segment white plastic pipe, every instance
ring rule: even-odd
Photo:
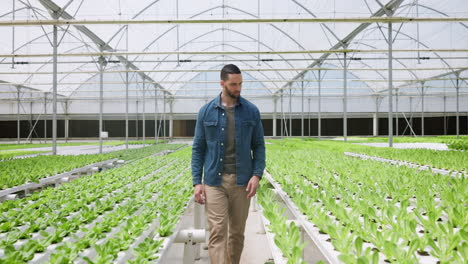
[[[178,232],[174,240],[174,243],[184,243],[188,242],[199,243],[205,243],[206,241],[206,237],[205,230],[203,229],[183,229]]]

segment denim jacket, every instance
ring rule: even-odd
[[[226,135],[227,115],[224,108],[221,103],[221,96],[218,96],[200,109],[196,124],[192,152],[192,172],[193,184],[202,184],[202,174],[204,183],[211,186],[220,186],[222,181],[223,161],[225,149]],[[239,97],[238,102],[235,107],[235,134],[236,168],[237,186],[245,186],[253,175],[262,177],[263,171],[265,167],[265,154],[264,133],[258,108],[246,99]]]

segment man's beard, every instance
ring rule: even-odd
[[[230,92],[229,91],[225,86],[224,88],[225,94],[232,98],[233,99],[238,99],[240,95],[236,95]]]

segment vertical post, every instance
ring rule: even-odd
[[[347,54],[345,51],[343,54],[344,58],[343,61],[344,61],[343,80],[344,91],[343,104],[343,132],[344,142],[347,142]]]
[[[65,125],[65,142],[68,142],[69,132],[69,120],[67,117],[64,121]]]
[[[276,131],[277,123],[276,125],[277,115],[277,99],[275,96],[273,99],[274,102],[273,107],[274,105],[273,114],[273,123],[272,125],[273,131],[272,133],[273,137],[276,137]]]
[[[203,225],[204,221],[203,212],[203,206],[195,202],[194,203],[194,228],[197,229],[205,229],[205,227]],[[200,259],[200,244],[198,244],[196,245],[195,254],[195,259]]]
[[[174,137],[173,128],[173,111],[172,113],[173,107],[173,100],[170,99],[169,102],[169,132],[168,130],[169,134],[169,138],[173,138]]]
[[[281,114],[280,130],[280,135],[282,139],[283,135],[284,131],[283,133],[284,127],[283,129],[284,123],[284,118],[283,101],[283,90],[281,90],[281,95],[280,99],[281,103],[281,110],[282,116]]]
[[[136,123],[135,127],[136,131],[136,139],[139,140],[139,117],[138,113],[139,107],[139,102],[137,97],[136,102]]]
[[[304,137],[304,81],[301,81],[301,137]]]
[[[145,88],[146,80],[147,79],[143,78],[142,96],[142,129],[143,145],[147,144],[146,143],[146,133],[145,135],[146,125],[145,106]]]
[[[180,42],[179,38],[180,34],[180,28],[178,24],[176,26],[176,36],[177,50],[179,50],[180,46],[179,42]],[[176,0],[176,19],[179,19],[179,0]],[[180,56],[181,55],[177,54],[177,67],[181,66],[180,65]]]
[[[446,97],[448,96],[444,96],[444,111],[443,109],[444,113],[443,115],[444,117],[444,135],[447,135],[447,122],[446,107]]]
[[[158,113],[157,115],[158,111],[157,94],[157,87],[155,87],[155,93],[154,91],[155,97],[154,104],[155,109],[154,116],[155,122],[154,126],[155,134],[155,144],[159,143],[158,142]]]
[[[125,85],[126,89],[125,94],[125,103],[126,101],[125,108],[125,148],[128,149],[128,145],[129,127],[129,71],[128,73],[129,68],[130,67],[126,66],[126,76]]]
[[[126,74],[125,85],[126,89],[125,102],[126,100],[125,111],[125,148],[128,149],[129,145],[128,139],[129,135],[129,66],[130,65],[126,64]],[[128,52],[129,48],[129,34],[128,25],[126,25],[126,49]],[[126,57],[128,63],[128,53]]]
[[[105,60],[103,56],[99,56],[99,69],[100,79],[99,108],[99,153],[101,154],[102,153],[103,137],[102,139],[103,123],[103,73],[105,64]]]
[[[409,124],[410,122],[410,127],[413,127],[413,118],[412,107],[412,103],[413,97],[410,96],[410,117]],[[413,132],[413,136],[416,136],[415,132],[414,134]]]
[[[12,26],[12,54],[15,54],[15,26]],[[15,5],[16,1],[12,1],[13,8],[11,9],[13,10],[12,15],[12,19],[14,22],[16,15],[16,9]],[[14,69],[15,67],[15,58],[13,55],[12,59],[12,63],[11,68]]]
[[[33,93],[30,93],[31,100],[30,103],[30,113],[29,130],[30,130],[28,135],[30,143],[32,144],[32,139],[35,127],[33,125]]]
[[[318,139],[321,139],[321,102],[322,98],[321,97],[321,69],[319,69],[318,72]],[[321,67],[321,66],[322,65],[318,66]]]
[[[378,134],[378,120],[377,113],[374,113],[373,116],[373,135],[375,138]]]
[[[456,83],[456,134],[458,140],[459,138],[459,73],[457,73],[456,76],[457,76]]]
[[[166,139],[166,93],[164,93],[163,96],[163,138]]]
[[[308,135],[310,138],[311,134],[311,105],[310,101],[311,103],[311,99],[309,96],[308,101]]]
[[[57,99],[57,52],[58,46],[57,42],[58,40],[57,25],[54,25],[53,28],[53,45],[52,43],[53,49],[53,108],[52,129],[52,154],[55,155],[57,154]]]
[[[388,115],[388,141],[389,147],[393,147],[393,112],[392,114],[393,108],[393,87],[392,64],[393,56],[392,51],[393,53],[392,44],[393,40],[392,33],[392,24],[390,21],[388,24],[388,35],[387,39],[388,43],[388,94],[389,98],[388,100],[389,104]]]
[[[21,104],[20,97],[20,86],[16,86],[17,90],[17,123],[17,144],[20,144],[20,102]]]
[[[379,107],[379,97],[376,97],[375,104],[375,112],[373,118],[373,135],[374,137],[378,136],[379,125],[378,121],[379,121],[378,117]]]
[[[398,110],[399,102],[399,89],[396,89],[396,104],[395,109],[396,107],[395,112],[395,123],[396,121],[395,127],[396,135],[398,138],[399,134],[399,118],[398,114],[399,114]]]
[[[257,23],[257,51],[260,52],[260,35],[261,34],[260,27],[260,23]],[[257,3],[257,17],[260,18],[260,0],[258,0]],[[261,57],[260,53],[258,53],[257,58],[257,66],[260,66],[261,64]]]
[[[45,91],[44,96],[44,142],[47,143],[47,117],[46,119],[47,115],[47,94]]]
[[[424,130],[424,82],[422,82],[421,85],[422,85],[421,90],[421,98],[422,102],[421,107],[421,135],[423,136],[425,135]]]
[[[65,127],[65,142],[68,142],[69,132],[69,123],[68,108],[69,104],[68,101],[69,100],[65,101],[65,117],[64,121]]]
[[[290,88],[289,90],[290,94],[289,99],[289,137],[292,137],[293,136],[292,129],[292,88],[290,84]]]

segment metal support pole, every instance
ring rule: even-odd
[[[33,127],[33,102],[31,99],[30,106],[30,112],[29,129],[29,140],[32,145],[32,139],[35,127],[34,125]],[[30,96],[32,99],[34,95],[31,93],[30,92]]]
[[[412,105],[413,97],[411,97],[409,98],[410,102],[410,117],[409,124],[412,129],[413,126],[413,120]],[[413,135],[414,136],[416,136],[415,132]]]
[[[379,102],[379,97],[375,97],[375,112],[373,118],[373,135],[374,137],[378,136],[378,117],[379,105],[378,100]]]
[[[421,107],[421,134],[422,136],[426,135],[424,133],[424,82],[422,82],[421,85],[422,85],[421,90],[421,98],[422,102]]]
[[[65,101],[65,118],[64,122],[65,128],[65,140],[66,144],[68,142],[69,132],[69,123],[68,108],[69,104],[68,101]]]
[[[392,67],[393,55],[392,44],[393,40],[392,33],[392,23],[388,23],[388,35],[387,39],[388,43],[388,94],[389,98],[388,121],[388,141],[389,147],[393,147],[393,93],[393,77],[392,72],[393,74]]]
[[[444,135],[447,135],[447,122],[446,107],[446,100],[447,96],[444,96]]]
[[[53,108],[52,129],[52,155],[56,155],[57,153],[57,56],[58,42],[57,44],[58,38],[57,27],[55,24],[53,27],[53,45],[52,43],[53,49]]]
[[[173,129],[173,100],[169,100],[169,132],[168,130],[169,134],[169,138],[173,138],[174,134]]]
[[[283,91],[281,91],[281,95],[280,99],[281,105],[281,110],[282,116],[281,114],[280,130],[280,135],[282,139],[284,133],[284,131],[283,133],[284,129],[284,117],[283,100]]]
[[[20,89],[21,89],[18,85],[17,88],[17,106],[17,144],[20,144],[20,102],[21,104],[20,97]]]
[[[399,89],[396,89],[396,104],[395,108],[396,106],[395,113],[395,123],[396,121],[395,127],[396,135],[398,138],[399,134],[399,122],[398,118],[399,118],[398,114],[399,98]]]
[[[65,126],[65,140],[66,144],[68,142],[69,132],[69,121],[68,117],[64,120]]]
[[[47,143],[47,118],[46,120],[47,114],[47,93],[44,93],[44,142]]]
[[[104,67],[106,62],[104,58],[103,56],[99,57],[99,64],[100,84],[99,103],[99,153],[101,154],[102,153],[103,137],[102,139],[103,125],[103,77]]]
[[[125,100],[125,142],[125,148],[128,149],[128,145],[129,127],[129,74],[128,70],[129,70],[128,66],[127,66],[125,86],[126,87]]]
[[[290,97],[289,95],[289,137],[292,137],[293,136],[292,129],[292,90],[290,85],[289,93]]]
[[[347,53],[345,52],[343,53],[344,59],[343,58],[344,63],[343,80],[344,91],[343,106],[343,132],[344,142],[347,142]]]
[[[273,112],[273,118],[272,122],[273,124],[272,125],[273,131],[272,133],[273,137],[276,137],[276,131],[277,123],[276,125],[277,119],[277,98],[275,97],[274,96],[273,101],[274,101],[273,106],[274,107]]]
[[[459,74],[457,74],[456,85],[456,134],[458,140],[459,138]]]
[[[321,139],[321,99],[322,101],[321,94],[321,70],[318,70],[318,139]]]
[[[129,147],[129,139],[128,141],[129,135],[129,74],[128,70],[130,69],[127,63],[125,70],[126,68],[125,91],[126,89],[125,98],[125,103],[126,101],[125,110],[126,108],[125,117],[125,148],[128,149]],[[126,44],[126,49],[128,52],[129,48],[129,33],[128,26],[127,24],[125,30]],[[128,62],[128,55],[126,55],[126,58]]]
[[[155,134],[155,144],[159,143],[158,142],[158,111],[157,94],[157,89],[155,86],[155,93],[154,91],[155,97],[155,102],[154,100],[155,108],[154,116],[155,122],[154,126]]]
[[[166,93],[164,93],[163,96],[163,138],[166,139]]]
[[[12,54],[15,54],[15,26],[12,26]],[[11,9],[13,10],[12,15],[12,20],[14,21],[16,18],[16,6],[15,8],[16,1],[12,1],[13,8]],[[15,67],[15,58],[13,55],[11,63],[12,61],[11,68],[14,69]]]
[[[309,96],[308,101],[308,135],[310,138],[311,134],[311,99]]]
[[[139,102],[137,98],[136,103],[136,123],[135,127],[136,131],[136,139],[139,140],[139,117],[138,113],[139,107]]]
[[[147,79],[143,78],[142,95],[143,93],[142,100],[142,129],[143,145],[147,144],[146,143],[146,125],[145,106],[145,85],[146,80]]]
[[[304,137],[304,81],[301,81],[301,137]]]

